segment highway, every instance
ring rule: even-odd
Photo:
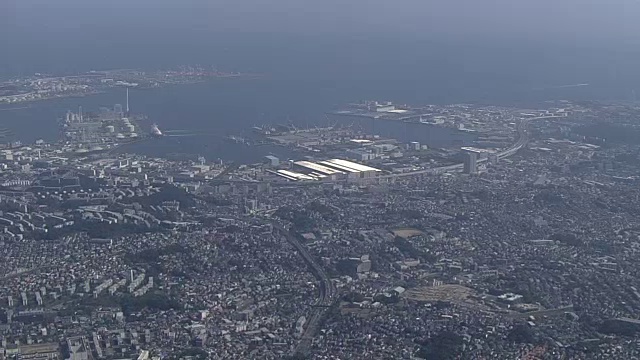
[[[292,352],[292,354],[307,354],[317,331],[321,320],[328,308],[335,300],[336,294],[336,290],[323,268],[315,262],[305,246],[300,243],[297,238],[281,225],[273,221],[274,228],[282,233],[300,254],[311,270],[314,275],[319,281],[319,295],[317,301],[313,307],[305,325],[304,331],[299,342]],[[528,143],[529,139],[528,125],[530,121],[559,117],[557,116],[544,116],[527,119],[522,119],[517,125],[518,138],[516,142],[508,148],[498,152],[498,158],[506,158],[512,156]],[[386,178],[392,178],[412,176],[426,174],[438,174],[448,172],[463,170],[463,164],[456,164],[454,165],[420,170],[411,172],[381,176],[375,179]],[[308,182],[312,184],[316,184],[319,182]],[[483,159],[478,162],[487,161]]]
[[[294,246],[319,282],[319,295],[314,307],[313,306],[305,324],[304,331],[299,342],[292,352],[292,354],[307,354],[311,345],[313,339],[318,329],[318,326],[323,316],[335,299],[336,295],[336,290],[328,276],[322,267],[318,265],[308,251],[306,247],[299,242],[295,235],[276,222],[272,222],[273,228],[282,233],[290,244]]]

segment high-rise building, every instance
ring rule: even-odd
[[[463,170],[465,174],[472,174],[477,172],[477,159],[478,155],[476,152],[470,151],[465,151],[464,165],[464,169]]]

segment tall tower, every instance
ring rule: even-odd
[[[477,172],[477,153],[473,151],[465,151],[465,156],[464,161],[463,172],[466,174],[473,174]]]
[[[130,111],[129,104],[129,89],[127,86],[126,91],[126,111],[127,117]]]
[[[79,112],[78,117],[79,115],[79,121],[82,122],[83,120],[82,106],[79,106]]]

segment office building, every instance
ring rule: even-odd
[[[478,155],[476,152],[470,151],[465,151],[464,158],[464,168],[463,170],[465,174],[473,174],[477,172],[477,161]]]

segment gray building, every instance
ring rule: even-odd
[[[477,172],[477,163],[478,155],[476,152],[470,151],[465,151],[464,158],[464,168],[463,170],[465,174],[472,174]]]

